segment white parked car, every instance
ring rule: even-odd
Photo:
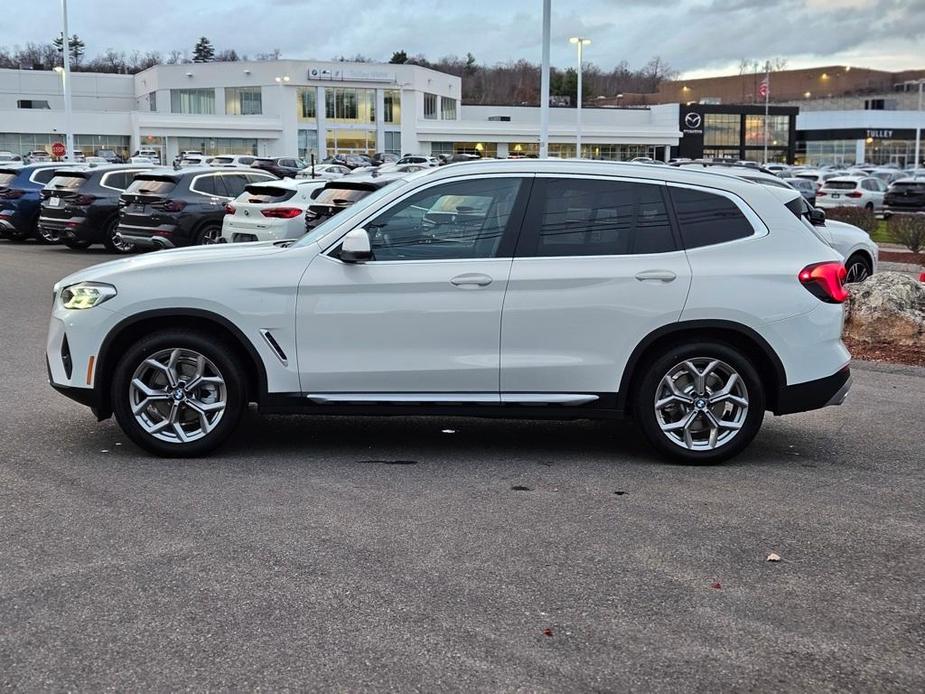
[[[417,155],[405,155],[394,164],[419,164],[431,167],[436,167],[440,165],[439,161],[435,156]]]
[[[844,206],[866,208],[872,211],[877,211],[882,208],[887,186],[881,179],[873,176],[850,176],[846,175],[829,178],[817,192],[816,206],[822,208],[846,207]]]
[[[759,431],[766,410],[786,414],[842,403],[850,386],[849,354],[841,340],[845,269],[838,254],[811,232],[767,187],[730,177],[664,167],[526,159],[475,163],[414,174],[391,182],[322,223],[293,244],[223,244],[165,251],[86,268],[56,283],[46,354],[51,384],[104,418],[113,414],[130,439],[157,455],[197,456],[214,449],[233,432],[250,401],[266,412],[353,415],[461,415],[575,419],[632,416],[657,452],[691,463],[716,462],[741,452]]]
[[[0,164],[17,163],[23,163],[23,158],[21,155],[15,154],[9,151],[0,151]]]
[[[844,174],[844,172],[815,170],[801,170],[795,173],[794,172],[794,177],[801,178],[812,181],[816,186],[817,193],[827,180]]]
[[[139,149],[131,158],[140,157],[145,158],[156,164],[160,164],[161,157],[159,150],[147,148],[149,149]]]
[[[209,163],[210,166],[237,168],[251,168],[258,157],[251,155],[220,155],[213,157]]]
[[[351,173],[351,169],[343,165],[332,163],[326,164],[316,164],[314,167],[314,178],[322,180],[332,180]],[[296,177],[298,179],[312,179],[312,167],[310,166],[299,171]]]
[[[284,179],[276,181],[248,184],[244,192],[226,206],[222,229],[222,239],[226,242],[276,241],[286,239],[297,239],[305,233],[305,211],[315,197],[326,184],[324,180],[305,180]]]

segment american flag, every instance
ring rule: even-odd
[[[766,98],[769,94],[769,76],[766,76],[760,84],[758,89],[758,93],[761,98]]]

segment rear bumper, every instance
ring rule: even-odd
[[[830,376],[794,385],[783,387],[778,394],[777,405],[773,411],[775,415],[782,415],[808,411],[830,406],[841,405],[846,398],[852,382],[849,366],[845,366]]]
[[[131,225],[120,224],[117,231],[126,241],[131,242],[136,249],[145,250],[158,250],[176,247],[173,238],[173,234],[176,227],[171,225],[159,227],[139,227]]]

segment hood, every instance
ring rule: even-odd
[[[287,251],[287,248],[272,241],[257,243],[219,244],[155,251],[106,262],[83,269],[64,278],[55,285],[55,291],[64,286],[83,281],[111,282],[120,275],[129,272],[142,272],[149,269],[161,269],[167,266],[174,268],[182,275],[184,268],[235,262],[243,260],[257,262],[264,258],[274,256]]]

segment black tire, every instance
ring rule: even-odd
[[[854,253],[845,263],[845,267],[847,271],[846,283],[855,283],[862,282],[872,274],[872,269],[870,261],[860,253]]]
[[[41,243],[47,245],[56,245],[63,242],[61,236],[57,233],[51,230],[47,230],[36,224],[34,237]]]
[[[871,202],[870,202],[865,205],[865,209],[866,209],[872,212],[875,210],[875,205]]]
[[[107,221],[104,229],[103,242],[106,248],[111,252],[122,254],[130,253],[134,251],[132,244],[125,242],[118,243],[116,239],[119,221],[119,217],[114,217]]]
[[[756,370],[748,358],[736,348],[722,342],[704,341],[669,348],[655,354],[640,367],[644,369],[631,395],[633,415],[647,439],[659,454],[687,464],[709,464],[721,462],[735,456],[748,446],[759,430],[764,417],[765,405],[764,388]],[[674,373],[687,361],[693,361],[696,369],[698,363],[707,363],[717,359],[721,365],[704,381],[716,381],[727,367],[738,376],[736,383],[743,385],[747,407],[743,410],[732,402],[712,405],[703,397],[692,398],[689,408],[681,403],[666,404],[657,415],[655,404],[668,393],[663,385],[663,379]],[[672,437],[683,435],[679,431],[665,432],[661,427],[681,423],[691,416],[691,441],[697,447],[710,445],[711,438],[703,428],[707,425],[707,413],[703,410],[707,408],[714,417],[720,411],[719,419],[730,428],[717,427],[717,431],[727,432],[716,436],[715,447],[700,450],[687,447]],[[720,391],[705,382],[702,395],[716,397]],[[677,420],[672,416],[668,422],[666,414],[670,414],[673,407],[677,409]],[[673,379],[676,388],[682,389],[681,379]],[[723,413],[728,408],[736,412]],[[739,427],[732,430],[733,423]]]
[[[205,455],[223,443],[234,430],[247,406],[244,372],[233,347],[223,339],[207,333],[188,329],[168,329],[144,337],[131,346],[116,365],[110,386],[113,411],[117,421],[127,436],[142,448],[159,456],[185,458]],[[205,404],[202,390],[213,388],[217,391],[221,386],[206,385],[191,389],[180,401],[181,396],[173,397],[177,390],[182,390],[187,376],[192,384],[191,363],[181,361],[176,371],[180,376],[178,386],[168,386],[166,373],[162,374],[164,384],[156,385],[146,373],[160,374],[156,369],[148,369],[144,363],[151,358],[159,359],[158,355],[173,354],[173,350],[180,350],[184,356],[191,353],[203,356],[208,364],[206,373],[216,375],[223,380],[224,408],[206,433],[193,403],[198,407]],[[139,391],[132,384],[136,375],[146,383],[152,393],[156,392],[157,401],[152,401],[136,415],[133,411],[133,404],[140,405],[137,399]],[[154,428],[173,417],[175,403],[178,418],[188,420],[180,424],[185,436],[199,436],[187,441],[178,440],[174,423],[157,433],[148,432],[140,418]],[[221,395],[215,392],[213,403],[221,401]]]
[[[194,245],[207,245],[217,243],[217,239],[221,237],[222,229],[221,225],[207,224],[200,229],[197,233],[194,240]]]
[[[84,250],[88,248],[92,243],[89,241],[77,239],[64,239],[63,241],[64,245],[71,249],[78,250]]]

